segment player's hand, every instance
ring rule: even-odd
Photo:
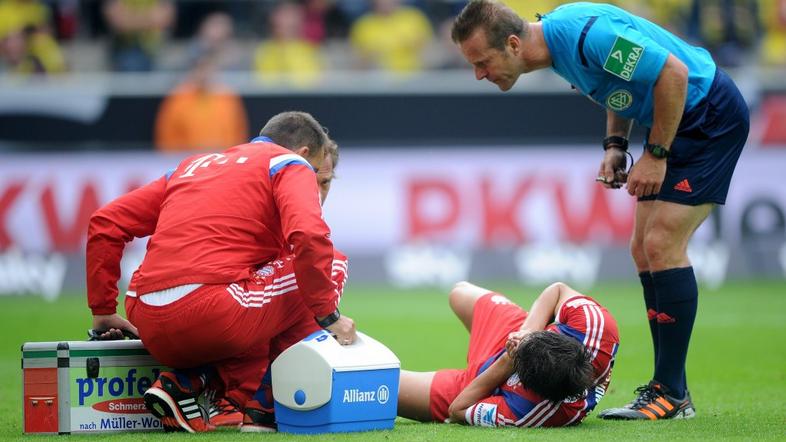
[[[645,152],[633,166],[629,178],[628,176],[627,190],[629,194],[638,197],[648,196],[659,193],[666,174],[667,161],[664,159],[658,159],[648,152]]]
[[[357,338],[356,327],[354,321],[350,318],[342,314],[337,321],[326,328],[327,330],[335,335],[337,341],[342,345],[351,345]]]
[[[515,359],[515,353],[519,345],[526,335],[527,335],[531,332],[527,330],[520,330],[515,332],[510,333],[506,342],[505,346],[507,355],[512,359]]]
[[[602,162],[601,162],[596,180],[601,183],[605,188],[618,189],[627,181],[627,175],[625,171],[627,166],[627,156],[624,150],[612,147],[606,150]]]
[[[124,339],[123,330],[130,332],[137,336],[139,335],[137,328],[130,323],[130,322],[116,313],[111,315],[93,315],[93,330],[106,330],[106,332],[100,335],[99,340],[120,340]]]

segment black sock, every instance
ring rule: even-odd
[[[659,348],[655,371],[654,379],[668,387],[671,395],[680,398],[684,397],[686,388],[685,381],[685,365],[689,343],[697,310],[698,300],[698,288],[692,267],[670,269],[651,273],[657,296],[657,312],[656,320],[658,324]]]
[[[652,338],[654,353],[654,365],[657,365],[657,360],[659,349],[658,325],[655,317],[657,313],[657,299],[653,281],[650,271],[640,272],[639,276],[643,290],[644,299],[647,317]]]

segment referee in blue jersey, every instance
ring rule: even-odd
[[[698,301],[697,282],[686,252],[688,241],[716,204],[724,204],[734,168],[747,138],[749,127],[749,109],[732,80],[716,66],[707,50],[690,45],[659,26],[616,7],[607,4],[577,3],[563,5],[530,24],[498,1],[471,1],[454,21],[452,37],[474,69],[477,80],[488,79],[505,92],[511,88],[521,74],[549,67],[584,95],[607,109],[605,151],[596,180],[609,189],[625,186],[629,194],[637,197],[634,231],[630,249],[640,277],[654,348],[655,359],[653,379],[636,390],[637,396],[628,406],[602,411],[601,419],[662,419],[694,417],[695,411],[686,383],[685,363]],[[634,120],[648,129],[643,152],[626,177],[625,173],[629,134]]]

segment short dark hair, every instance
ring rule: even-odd
[[[334,170],[337,168],[339,160],[339,151],[338,144],[334,140],[329,138],[326,147],[326,155],[330,156],[332,161],[333,168]]]
[[[514,368],[519,377],[520,382],[527,388],[549,400],[558,402],[582,394],[593,385],[594,372],[589,353],[584,345],[572,338],[561,334],[549,331],[538,331],[530,334],[520,343],[515,353]]]
[[[484,30],[489,47],[500,50],[504,49],[507,40],[510,35],[516,35],[522,38],[526,35],[527,23],[511,9],[500,2],[489,0],[473,0],[466,5],[454,21],[451,33],[451,37],[454,43],[459,44],[465,41],[480,27]]]
[[[304,146],[310,147],[309,155],[314,155],[324,152],[329,139],[325,130],[315,118],[308,113],[299,111],[288,111],[277,114],[270,119],[260,131],[260,135],[270,138],[274,143],[291,150]]]

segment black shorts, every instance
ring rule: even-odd
[[[718,68],[707,96],[696,106],[684,114],[670,152],[665,179],[659,193],[639,198],[639,201],[660,200],[689,205],[698,205],[706,203],[724,204],[735,167],[748,136],[750,123],[748,106],[736,86],[728,75]]]

